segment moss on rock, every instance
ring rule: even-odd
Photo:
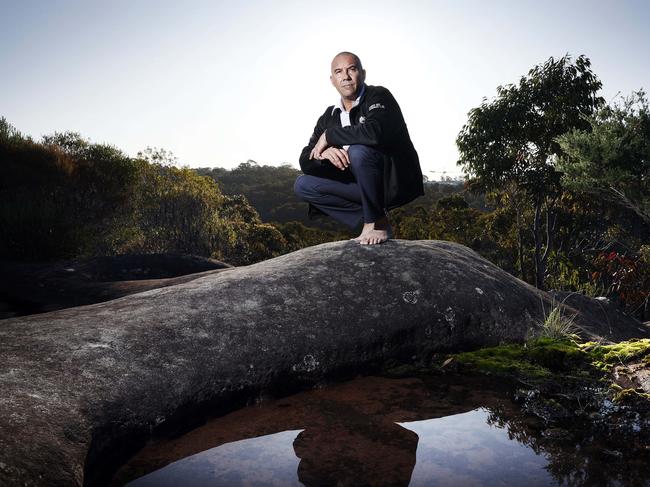
[[[625,341],[609,345],[601,345],[594,342],[588,342],[578,345],[583,351],[587,352],[592,359],[592,364],[602,370],[609,372],[612,366],[629,362],[633,360],[642,358],[642,361],[650,364],[650,339],[632,339]]]
[[[624,388],[614,383],[609,386],[612,394],[612,400],[617,403],[638,406],[640,401],[646,401],[650,400],[650,394],[631,388]]]
[[[570,340],[560,340],[548,338],[537,338],[522,345],[518,344],[508,344],[495,347],[485,348],[470,352],[461,353],[454,356],[455,360],[465,368],[475,372],[506,376],[518,379],[550,379],[559,372],[571,372],[585,363],[588,357],[586,353],[574,342]]]

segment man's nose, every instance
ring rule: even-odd
[[[347,70],[345,70],[344,73],[344,79],[348,80],[351,79],[350,72]]]

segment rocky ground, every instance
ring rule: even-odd
[[[633,385],[647,357],[647,350],[622,360],[619,352],[609,355],[603,346],[637,337],[649,337],[647,328],[613,309],[585,298],[586,302],[565,307],[585,341],[580,344],[564,341],[557,344],[530,341],[541,332],[544,317],[556,303],[555,298],[509,275],[466,247],[448,242],[392,240],[382,246],[363,246],[347,241],[322,244],[248,266],[219,270],[219,263],[198,263],[196,273],[179,278],[171,271],[153,272],[164,265],[142,266],[90,263],[91,273],[80,262],[61,265],[44,278],[37,267],[22,276],[34,276],[32,303],[59,296],[58,307],[100,296],[111,301],[0,321],[0,485],[100,485],[112,469],[156,432],[191,428],[210,415],[231,411],[266,394],[279,397],[320,383],[374,370],[392,361],[401,360],[406,368],[419,361],[442,372],[452,369],[510,374],[523,384],[521,397],[548,418],[549,430],[563,417],[558,411],[581,409],[598,413],[597,406],[581,407],[591,391],[572,397],[569,391],[598,384],[606,366]],[[647,398],[624,381],[608,400],[634,402],[638,412]],[[20,295],[17,280],[4,284],[4,295]],[[645,347],[646,342],[637,340],[626,348]],[[61,275],[78,277],[63,282]],[[460,353],[487,347],[487,351]],[[115,283],[130,283],[125,290]],[[455,352],[453,357],[439,355]]]
[[[72,259],[74,260],[41,263],[37,262],[20,262],[0,261],[0,319],[46,312],[55,310],[107,301],[139,292],[178,284],[233,267],[220,261],[191,255],[173,254],[142,254]]]

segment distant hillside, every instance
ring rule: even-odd
[[[307,204],[299,200],[293,192],[294,181],[302,173],[288,164],[278,166],[260,165],[254,161],[250,160],[231,170],[220,168],[199,168],[195,171],[200,175],[210,177],[217,182],[222,191],[228,195],[242,194],[257,211],[264,222],[280,222],[297,221],[305,223],[309,223],[307,216]],[[331,227],[330,223],[324,227]]]
[[[195,170],[199,175],[208,176],[217,182],[223,193],[228,195],[243,194],[260,215],[262,221],[285,223],[289,221],[296,221],[326,229],[333,229],[341,227],[331,219],[310,221],[307,217],[307,204],[299,200],[293,192],[294,181],[302,172],[288,164],[278,166],[260,165],[254,161],[250,160],[231,170],[220,168],[199,168]],[[432,206],[440,199],[453,194],[462,193],[469,206],[479,209],[486,208],[482,196],[474,196],[464,191],[463,181],[425,182],[425,195],[406,206],[405,210],[419,206],[427,208]]]

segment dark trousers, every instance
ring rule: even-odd
[[[363,219],[364,223],[371,223],[387,214],[384,201],[383,161],[384,157],[381,152],[371,147],[362,145],[351,145],[348,149],[350,164],[347,170],[351,171],[353,177],[350,182],[343,182],[321,177],[309,175],[302,175],[297,178],[294,187],[295,194],[302,200],[310,203],[337,220],[353,228]]]

